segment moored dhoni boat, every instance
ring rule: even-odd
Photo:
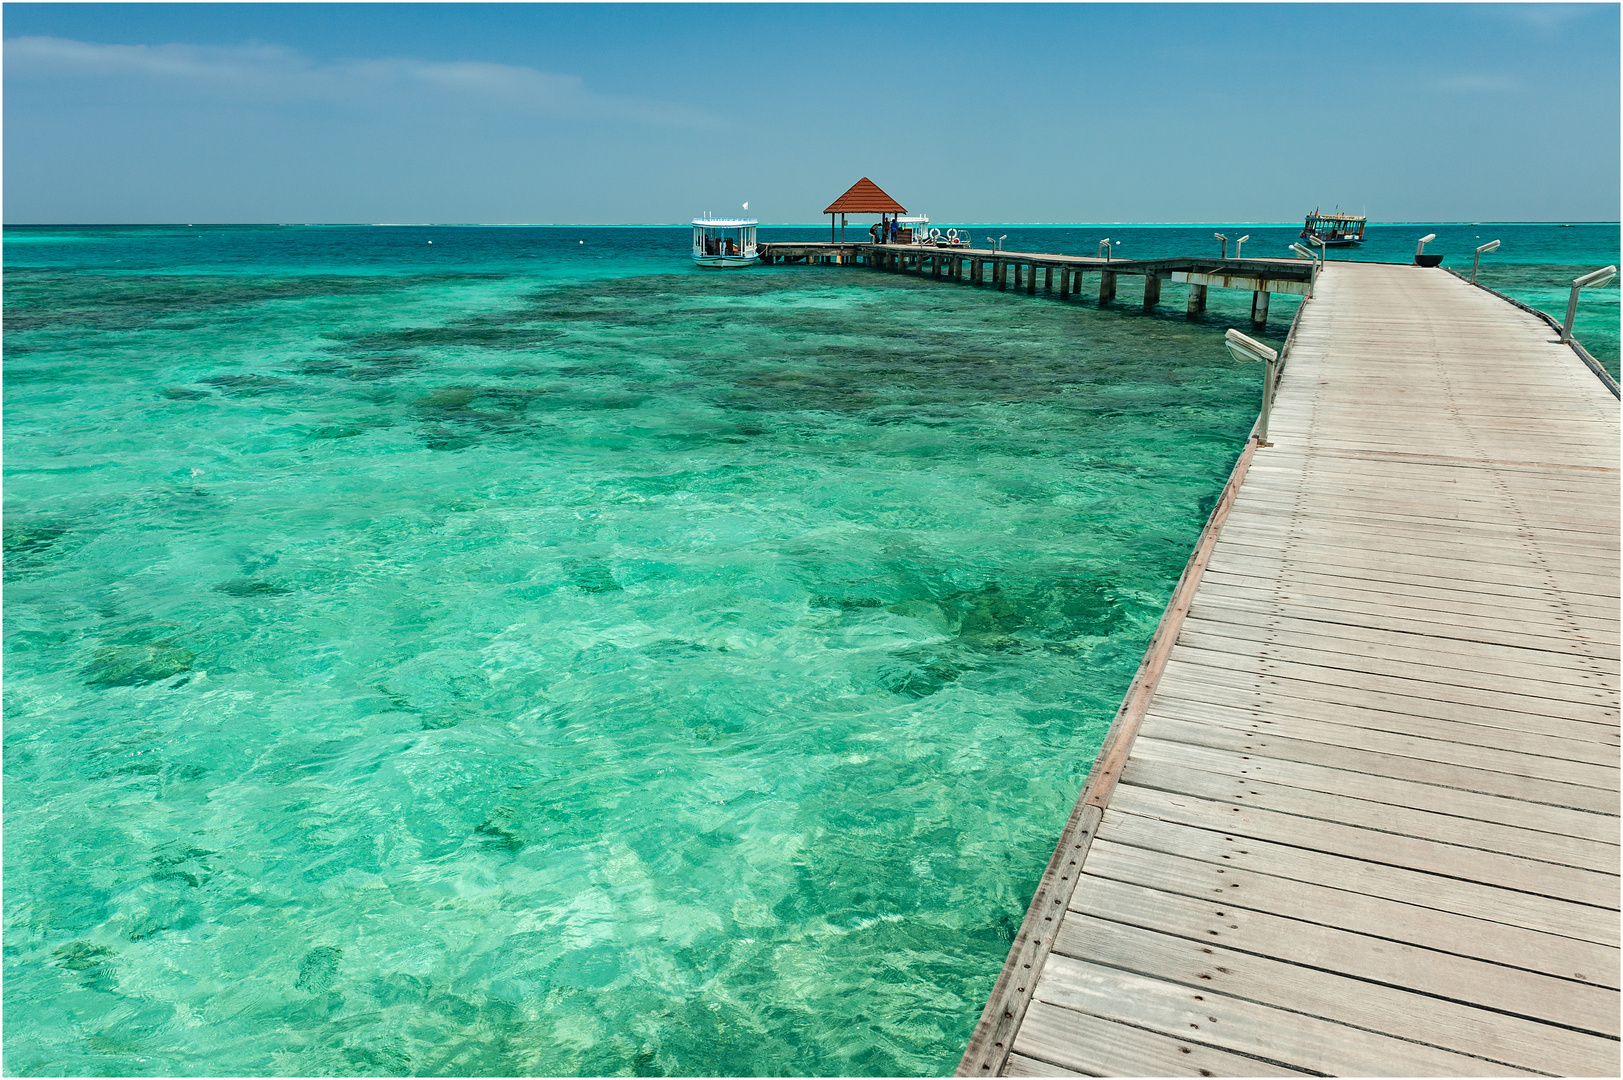
[[[1307,216],[1300,236],[1303,240],[1315,236],[1325,247],[1360,245],[1364,238],[1364,229],[1368,219],[1364,216],[1338,214],[1322,214],[1317,209]]]
[[[692,258],[698,266],[713,268],[731,268],[755,265],[757,261],[756,230],[758,219],[714,219],[707,217],[692,219],[693,239]]]

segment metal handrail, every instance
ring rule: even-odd
[[[1245,361],[1262,361],[1265,365],[1265,378],[1260,416],[1257,425],[1257,445],[1262,448],[1273,445],[1267,439],[1268,422],[1271,410],[1279,353],[1233,328],[1225,332],[1225,344],[1236,360]]]
[[[1584,287],[1600,287],[1608,283],[1617,272],[1617,267],[1613,265],[1589,273],[1573,280],[1568,305],[1560,339],[1561,343],[1570,343],[1580,292]]]
[[[1316,258],[1314,252],[1298,243],[1292,243],[1289,248],[1300,257],[1308,259],[1312,265],[1310,271],[1308,297],[1312,297],[1317,275],[1323,270],[1322,245],[1320,255]]]
[[[1476,247],[1472,273],[1470,280],[1475,285],[1481,254],[1492,252],[1500,247],[1501,241],[1496,239],[1486,244]]]

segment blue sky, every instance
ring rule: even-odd
[[[908,205],[943,221],[1289,221],[1317,205],[1368,212],[1374,221],[1619,219],[1619,5],[527,5],[8,5],[4,7],[4,220],[16,222],[681,222],[699,211],[730,212],[746,200],[763,222],[807,221],[863,174]]]

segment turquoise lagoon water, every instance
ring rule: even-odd
[[[844,269],[787,267],[719,274],[691,271],[679,229],[265,228],[6,229],[4,1067],[14,1074],[947,1074],[956,1062],[1090,761],[1256,410],[1257,372],[1228,361],[1220,332],[1243,321],[1249,297],[1215,290],[1207,316],[1187,323],[1170,298],[1158,316]],[[1050,230],[1042,248],[1085,250],[1093,230]],[[1128,238],[1188,251],[1192,237],[1144,229]],[[1292,309],[1277,301],[1269,338],[1281,339]]]

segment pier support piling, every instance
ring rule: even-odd
[[[1115,299],[1116,291],[1116,272],[1102,269],[1100,277],[1099,298],[1100,305],[1110,303]]]
[[[1193,318],[1205,311],[1207,300],[1207,286],[1196,284],[1189,285],[1186,313],[1188,317]]]
[[[1044,268],[1044,288],[1045,292],[1052,292],[1054,283],[1054,273],[1052,265]]]
[[[1252,327],[1259,330],[1265,328],[1267,321],[1270,293],[1259,289],[1253,293],[1253,300],[1251,314]]]
[[[1153,311],[1159,301],[1161,282],[1161,278],[1154,274],[1146,274],[1144,280],[1143,309],[1147,312]]]

